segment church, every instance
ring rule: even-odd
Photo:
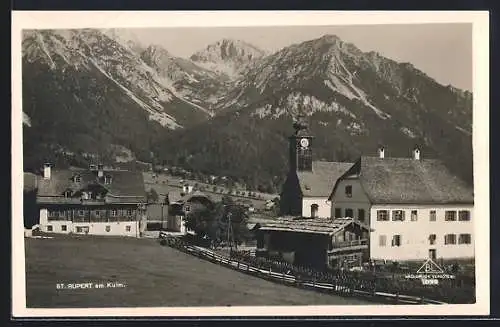
[[[353,163],[339,162],[313,161],[313,147],[314,137],[309,133],[307,125],[304,121],[299,119],[293,126],[295,131],[289,138],[289,170],[280,195],[280,216],[297,216],[315,218],[331,218],[331,202],[329,198],[333,187],[336,183],[338,179],[352,167]]]

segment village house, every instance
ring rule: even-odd
[[[182,193],[174,192],[170,192],[168,195],[169,206],[168,217],[167,230],[185,234],[189,232],[185,225],[187,215],[196,211],[206,209],[212,209],[215,204],[209,196],[199,191],[195,191],[184,195],[184,189]]]
[[[289,137],[289,172],[283,185],[280,197],[280,215],[285,215],[318,218],[329,218],[331,211],[331,204],[329,197],[333,186],[339,177],[343,175],[352,165],[352,163],[338,162],[313,161],[313,155],[312,151],[313,137],[307,132],[307,125],[303,122],[299,122],[294,124],[295,133]]]
[[[432,259],[474,258],[474,240],[473,209],[474,203],[473,190],[457,177],[450,173],[441,161],[433,159],[422,159],[419,148],[415,148],[411,158],[389,158],[385,156],[385,149],[381,147],[377,157],[362,156],[335,184],[329,198],[334,204],[331,209],[331,217],[348,217],[370,226],[372,231],[370,235],[370,258],[376,260],[407,261]]]
[[[146,198],[144,182],[142,173],[129,171],[104,169],[104,165],[90,165],[89,169],[52,169],[51,164],[44,164],[43,175],[38,182],[36,201],[39,208],[39,223],[41,232],[70,234],[68,233],[83,234],[133,236],[138,238],[145,227],[144,216]]]

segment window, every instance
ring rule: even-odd
[[[353,209],[348,208],[346,209],[345,210],[345,216],[351,218],[353,218]]]
[[[445,221],[456,221],[456,211],[445,211]]]
[[[48,225],[47,227],[47,231],[50,232],[54,231],[53,230],[53,226],[52,225]]]
[[[459,235],[458,244],[471,244],[471,234],[461,234]]]
[[[189,205],[185,205],[184,210],[185,212],[189,212],[190,210],[190,206]]]
[[[363,209],[358,209],[358,220],[363,222],[365,219],[365,210]]]
[[[68,190],[64,192],[64,197],[67,197],[65,198],[71,197],[71,191]]]
[[[126,226],[126,231],[129,232],[131,231],[131,226],[129,225]]]
[[[84,215],[84,210],[78,210],[78,216],[83,217]]]
[[[127,213],[126,211],[127,216],[132,216],[132,209],[127,209]]]
[[[346,197],[352,197],[352,185],[346,185],[345,188],[345,193]]]
[[[335,208],[335,218],[340,218],[341,216],[341,208]]]
[[[312,204],[311,207],[311,217],[314,218],[318,216],[318,212],[319,208],[318,204]]]
[[[401,235],[394,235],[392,239],[392,244],[393,248],[395,246],[399,246],[397,247],[401,246]]]
[[[108,226],[105,227],[105,230],[106,232],[110,232],[111,228],[112,227],[108,225]]]
[[[429,219],[431,221],[436,221],[436,212],[435,210],[431,210],[430,212]]]
[[[411,221],[417,221],[418,216],[416,215],[418,214],[417,211],[418,210],[412,210],[411,213]]]
[[[104,180],[105,184],[111,184],[111,180],[112,180],[111,176],[107,175]]]
[[[377,210],[377,221],[388,221],[389,219],[389,217],[388,210]]]
[[[95,217],[98,217],[96,218],[100,217],[101,212],[99,211],[101,210],[96,210],[95,213]]]
[[[111,212],[111,216],[113,217],[117,216],[117,210],[116,209],[112,209]]]
[[[58,216],[61,218],[65,218],[66,216],[66,214],[64,210],[58,212]]]
[[[76,183],[80,183],[81,181],[81,176],[77,175],[74,177],[74,182]]]
[[[386,246],[386,243],[387,239],[386,235],[380,235],[379,238],[379,246],[382,247]]]
[[[470,211],[466,210],[462,210],[464,211],[459,211],[459,221],[470,221]]]
[[[456,235],[454,234],[449,234],[445,235],[444,239],[445,245],[452,244],[456,244]]]
[[[76,233],[86,233],[86,235],[89,231],[89,227],[87,226],[80,226],[76,227]]]
[[[405,219],[405,212],[402,210],[393,210],[392,213],[392,221],[404,221]]]
[[[67,231],[67,226],[65,225],[61,225],[61,230],[63,231]]]
[[[435,245],[436,241],[436,234],[432,234],[430,235],[429,236],[429,244],[431,245]]]

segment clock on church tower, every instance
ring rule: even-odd
[[[312,142],[313,138],[307,131],[307,124],[302,120],[298,120],[294,125],[295,133],[290,138],[290,169],[298,171],[312,171]]]

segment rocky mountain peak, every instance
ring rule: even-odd
[[[210,44],[204,49],[193,54],[190,58],[192,61],[201,66],[214,71],[224,73],[230,76],[235,77],[239,75],[250,65],[264,56],[265,52],[255,46],[240,40],[228,39],[226,38]]]

